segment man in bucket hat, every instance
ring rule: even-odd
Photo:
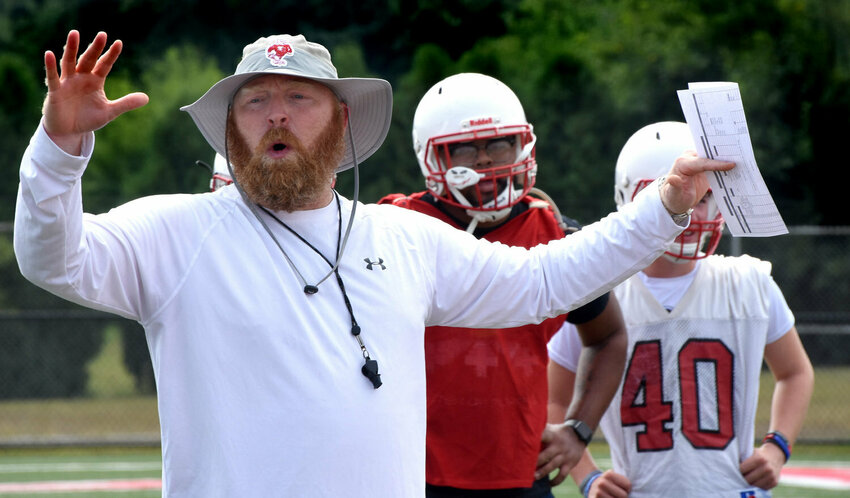
[[[303,36],[279,35],[260,39],[244,48],[243,57],[234,74],[219,81],[195,103],[181,108],[191,115],[201,132],[216,152],[227,158],[226,136],[226,122],[234,92],[247,82],[259,76],[271,74],[307,78],[328,87],[349,109],[354,108],[361,112],[350,114],[351,130],[356,148],[347,142],[345,153],[336,171],[342,171],[351,168],[356,161],[364,160],[375,152],[383,141],[389,129],[392,107],[392,94],[390,84],[382,79],[366,78],[338,78],[329,53],[322,45],[306,41]]]
[[[708,188],[702,171],[732,168],[733,164],[687,156],[679,159],[659,187],[649,188],[626,209],[567,238],[528,251],[480,241],[433,218],[392,206],[362,205],[339,196],[332,188],[334,172],[354,166],[378,148],[388,128],[391,105],[390,85],[380,80],[338,79],[325,49],[297,37],[274,37],[248,47],[236,71],[187,108],[214,149],[231,161],[234,184],[213,193],[143,197],[100,215],[83,214],[80,179],[93,150],[94,131],[148,100],[139,92],[109,101],[103,85],[122,48],[117,40],[107,50],[106,33],[99,33],[78,58],[80,35],[71,30],[60,62],[50,50],[44,54],[48,91],[41,122],[22,160],[15,224],[15,252],[23,275],[38,285],[76,303],[139,321],[144,327],[156,377],[163,452],[163,494],[167,496],[230,496],[413,497],[424,496],[425,412],[424,329],[426,325],[503,327],[560,315],[595,298],[657,257],[687,223],[687,211]],[[288,182],[304,182],[302,187],[280,194],[274,190]],[[549,472],[560,464],[552,460],[541,470]]]

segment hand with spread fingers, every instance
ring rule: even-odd
[[[148,101],[148,96],[140,92],[132,93],[115,100],[108,100],[104,90],[104,83],[122,49],[122,42],[118,39],[104,52],[107,42],[107,33],[99,32],[92,42],[79,57],[80,33],[73,29],[68,35],[63,54],[58,67],[55,53],[46,50],[44,57],[48,92],[43,109],[45,130],[53,141],[69,154],[79,155],[84,134],[101,128],[121,114],[145,105]]]

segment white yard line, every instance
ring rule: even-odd
[[[0,494],[24,493],[77,492],[102,491],[121,491],[154,490],[161,489],[161,479],[142,479],[100,480],[69,480],[57,481],[23,482],[0,483]]]
[[[115,472],[138,471],[148,471],[161,469],[161,463],[157,461],[152,461],[148,462],[68,462],[46,463],[12,463],[0,464],[0,474],[31,473],[64,472]]]

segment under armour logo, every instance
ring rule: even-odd
[[[369,270],[373,270],[373,266],[376,265],[380,266],[381,270],[386,270],[386,266],[382,263],[385,261],[381,258],[380,259],[379,257],[377,261],[371,261],[370,258],[364,258],[364,262],[368,263],[367,264],[366,268]]]

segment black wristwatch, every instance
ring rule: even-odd
[[[583,422],[579,420],[573,419],[568,419],[564,422],[567,426],[571,427],[579,439],[586,445],[591,441],[593,435],[593,431],[588,425]]]

